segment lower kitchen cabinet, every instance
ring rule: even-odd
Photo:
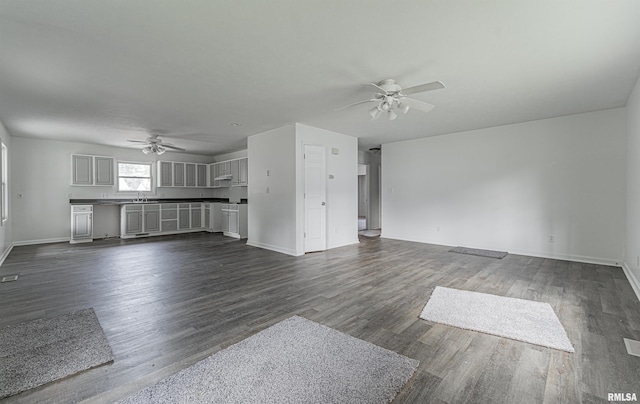
[[[130,238],[157,235],[201,231],[214,231],[211,227],[213,217],[212,212],[212,205],[216,203],[177,203],[155,204],[135,204],[122,205],[121,212],[121,238]],[[203,218],[205,212],[207,217]]]
[[[248,234],[247,217],[247,204],[221,204],[222,224],[222,231],[224,235],[237,238],[247,238]]]
[[[93,205],[71,205],[71,234],[70,243],[93,242]]]

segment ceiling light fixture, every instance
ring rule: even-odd
[[[159,155],[163,154],[166,150],[163,146],[156,144],[149,144],[142,149],[143,154],[149,154],[151,153]]]
[[[395,120],[398,116],[398,110],[405,114],[409,111],[410,107],[406,104],[400,101],[397,97],[391,96],[385,96],[380,99],[379,104],[368,111],[373,121],[377,119],[382,115],[382,112],[386,112],[386,116],[387,120]]]

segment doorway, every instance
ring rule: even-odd
[[[358,164],[358,231],[366,230],[369,228],[370,220],[370,206],[369,183],[369,165],[365,164]]]

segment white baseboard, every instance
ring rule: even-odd
[[[8,247],[3,253],[4,254],[0,255],[0,266],[2,265],[7,257],[10,253],[14,246],[14,245],[12,242]]]
[[[248,240],[246,244],[252,246],[269,250],[289,255],[294,256],[298,256],[303,255],[305,254],[298,254],[297,251],[290,249],[284,248],[277,246],[267,244],[253,241],[252,240]]]
[[[585,263],[621,267],[623,262],[622,258],[619,260],[604,258],[557,253],[549,252],[533,251],[513,249],[508,249],[497,247],[473,245],[468,245],[460,244],[455,242],[438,240],[439,241],[429,241],[403,238],[393,235],[389,236],[383,232],[380,237],[382,238],[438,245],[445,246],[459,246],[471,248],[501,251],[505,251],[511,254],[529,256],[533,257],[553,259]]]
[[[29,245],[42,244],[53,243],[64,242],[68,242],[70,241],[70,237],[62,237],[60,238],[42,239],[36,240],[32,240],[18,241],[13,243],[14,246],[20,246]]]
[[[639,301],[640,301],[640,281],[636,278],[634,274],[626,262],[624,262],[622,266],[624,272],[627,278]]]
[[[357,239],[354,241],[348,242],[340,244],[330,246],[328,249],[332,249],[346,246],[358,244],[360,243],[358,239]]]

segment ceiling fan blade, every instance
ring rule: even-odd
[[[126,141],[137,143],[141,143],[145,144],[149,142],[141,140],[128,140]]]
[[[345,109],[349,107],[361,104],[370,102],[379,101],[378,99],[372,98],[372,99],[361,101],[346,105],[335,109],[335,111],[337,111]]]
[[[401,93],[406,95],[429,91],[445,88],[444,84],[439,81],[435,81],[433,82],[427,83],[403,89]]]
[[[386,95],[390,93],[389,92],[375,83],[367,83],[364,85],[370,85],[375,87],[382,93]]]
[[[401,99],[401,103],[408,105],[410,108],[418,110],[424,112],[430,112],[435,106],[431,104],[417,100],[405,97]]]
[[[167,148],[168,148],[175,150],[184,151],[187,149],[182,148],[167,144],[161,144],[160,146]]]

